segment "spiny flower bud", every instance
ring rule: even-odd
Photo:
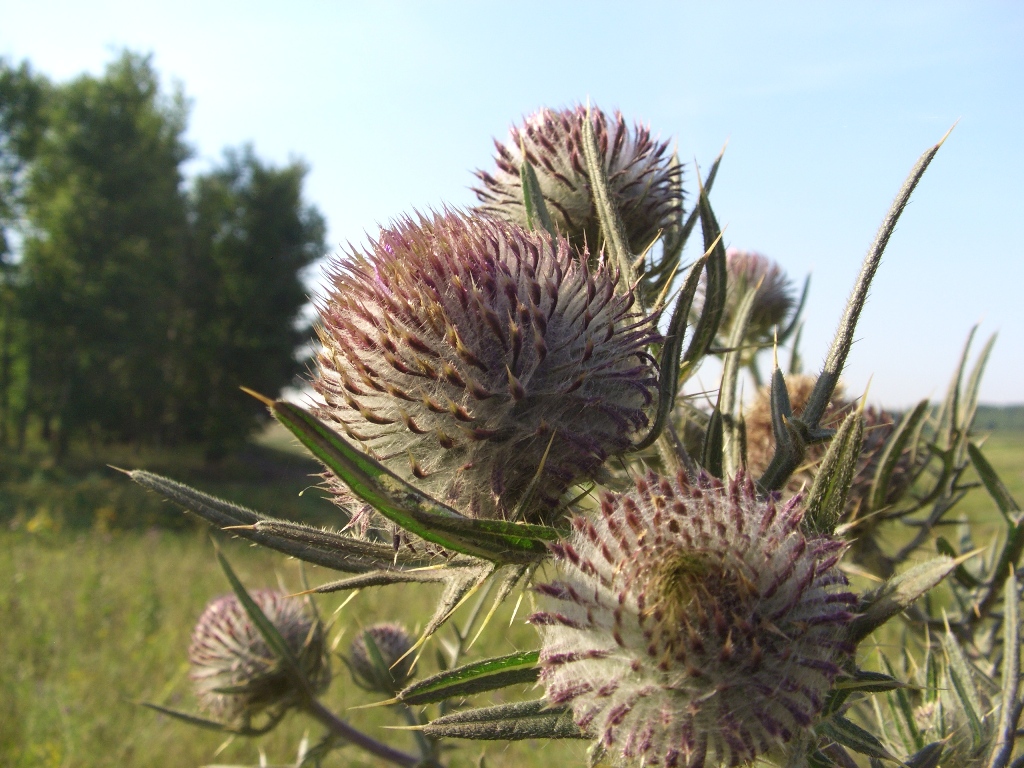
[[[414,656],[408,653],[413,646],[413,641],[403,625],[396,623],[379,623],[368,627],[358,634],[351,644],[349,654],[349,667],[355,681],[364,688],[378,692],[392,694],[406,686],[413,672]],[[374,662],[367,645],[366,635],[372,639],[387,671],[387,678]]]
[[[188,653],[192,667],[191,674],[201,706],[213,716],[225,723],[247,725],[254,716],[267,711],[273,719],[297,703],[299,695],[282,663],[270,648],[236,596],[229,593],[208,603],[194,630]],[[313,692],[325,691],[332,677],[322,623],[307,613],[303,601],[274,590],[259,590],[250,593],[253,600],[276,628],[295,657]]]
[[[527,221],[520,172],[524,153],[537,175],[541,191],[558,232],[568,237],[578,249],[587,244],[593,250],[599,242],[600,226],[593,201],[583,147],[582,129],[587,116],[587,107],[578,106],[558,111],[543,109],[527,118],[522,125],[513,127],[506,144],[496,141],[496,169],[493,175],[483,171],[476,172],[484,186],[475,190],[485,212],[526,225]],[[631,132],[618,111],[611,120],[601,110],[591,106],[592,125],[608,179],[612,200],[622,219],[629,246],[634,253],[641,253],[679,214],[683,205],[680,184],[681,168],[671,162],[667,143],[652,141],[649,129],[637,124]]]
[[[572,540],[552,546],[563,579],[537,588],[551,600],[549,609],[530,618],[542,634],[541,679],[551,705],[570,705],[577,725],[594,735],[619,765],[661,765],[668,766],[739,765],[796,736],[813,722],[840,667],[852,651],[844,637],[855,596],[844,590],[846,580],[837,567],[844,543],[831,537],[808,537],[799,529],[803,513],[798,498],[782,506],[757,497],[750,479],[742,475],[727,486],[703,474],[693,482],[683,473],[673,480],[650,473],[629,494],[604,494],[597,519],[575,518]]]
[[[645,424],[656,381],[656,367],[644,348],[657,335],[650,319],[633,312],[633,295],[615,293],[616,274],[600,261],[594,266],[575,258],[568,243],[503,222],[447,214],[417,221],[404,219],[382,232],[370,250],[333,263],[331,292],[321,304],[319,375],[312,384],[327,402],[320,413],[398,475],[469,516],[549,522],[562,494],[575,482],[592,477],[608,457],[626,451]],[[528,506],[518,508],[532,483]]]

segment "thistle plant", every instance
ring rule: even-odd
[[[390,765],[436,767],[466,740],[583,739],[595,765],[734,766],[758,761],[779,766],[938,765],[1019,768],[1020,682],[1017,573],[1024,550],[1024,514],[988,462],[972,422],[991,339],[968,369],[969,339],[943,402],[891,415],[844,396],[838,385],[868,293],[895,225],[941,142],[918,160],[873,241],[819,372],[799,376],[799,300],[780,267],[753,253],[727,252],[709,197],[721,155],[711,166],[689,211],[684,210],[680,165],[644,128],[627,129],[624,118],[581,108],[537,112],[498,147],[497,171],[479,174],[481,210],[398,218],[363,249],[352,249],[331,262],[328,293],[319,300],[321,342],[312,383],[322,400],[314,408],[255,395],[324,465],[328,496],[342,507],[336,527],[318,528],[265,515],[145,471],[129,475],[222,530],[339,574],[302,588],[310,597],[427,582],[440,586],[428,617],[411,636],[394,618],[363,629],[358,617],[336,629],[352,639],[347,660],[359,689],[412,732],[365,733],[325,705],[327,629],[282,597],[248,592],[218,553],[236,598],[215,602],[197,633],[193,658],[211,721],[156,704],[148,706],[193,724],[254,737],[291,711],[319,722],[324,736],[296,762],[308,766],[349,744]],[[739,381],[771,338],[794,351],[788,374],[776,365],[755,407],[744,409]],[[497,609],[530,600],[538,639],[524,650],[492,639]],[[996,536],[979,547],[956,505],[981,486],[1003,520]],[[710,356],[723,362],[717,396],[705,412],[686,400],[683,389]],[[682,262],[698,223],[703,246]],[[397,614],[410,602],[390,601]]]

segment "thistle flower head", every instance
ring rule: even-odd
[[[412,675],[414,663],[414,656],[408,653],[413,646],[413,640],[403,626],[397,623],[379,623],[367,627],[355,637],[350,647],[348,662],[354,679],[358,684],[367,689],[390,694],[404,687]],[[387,679],[382,679],[384,675],[372,658],[366,639],[368,634],[388,671]]]
[[[547,206],[559,233],[568,237],[578,249],[587,244],[592,250],[599,241],[600,225],[593,202],[583,147],[582,131],[588,108],[578,105],[565,110],[542,109],[511,129],[507,143],[496,142],[496,170],[492,173],[476,172],[483,186],[475,190],[485,212],[526,225],[527,221],[520,172],[524,154],[535,171]],[[681,211],[680,167],[672,163],[667,143],[653,141],[648,128],[636,124],[631,132],[620,112],[610,118],[596,107],[591,107],[590,117],[609,183],[612,200],[622,219],[630,248],[636,253],[642,252],[664,228],[674,221]]]
[[[851,651],[843,637],[853,599],[837,566],[844,545],[836,538],[810,538],[801,532],[799,498],[779,507],[773,500],[760,500],[745,475],[727,485],[703,475],[693,482],[682,473],[674,480],[649,473],[630,493],[604,496],[597,519],[575,518],[573,539],[552,547],[563,578],[538,588],[549,600],[549,609],[530,618],[542,633],[541,676],[550,703],[570,706],[578,726],[593,734],[620,765],[704,766],[705,762],[735,765],[748,762],[812,724],[841,665]]]
[[[609,456],[624,452],[647,422],[646,410],[656,383],[655,365],[643,349],[656,335],[651,319],[634,313],[632,295],[615,293],[616,275],[599,260],[595,266],[575,258],[568,243],[506,223],[447,214],[414,221],[405,218],[383,232],[369,250],[333,264],[330,292],[321,304],[319,371],[313,385],[326,402],[320,413],[390,469],[438,499],[473,517],[550,521],[562,494],[574,483],[593,476]]]
[[[282,663],[270,648],[236,596],[230,594],[216,598],[208,604],[195,627],[188,652],[192,667],[191,674],[201,706],[222,722],[247,725],[252,718],[263,711],[274,717],[297,703],[299,695]],[[299,663],[313,691],[319,693],[326,689],[331,679],[330,665],[322,623],[308,614],[302,600],[271,590],[257,590],[250,596],[276,628]]]

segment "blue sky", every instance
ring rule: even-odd
[[[730,144],[711,200],[730,245],[760,251],[778,260],[795,279],[814,272],[802,352],[811,368],[822,360],[861,259],[904,176],[921,153],[960,121],[915,194],[888,248],[846,369],[848,390],[858,394],[871,378],[871,400],[895,407],[942,393],[969,328],[979,322],[981,336],[1000,333],[981,393],[985,402],[1024,402],[1024,5],[1011,2],[792,3],[574,2],[260,2],[91,3],[6,0],[0,32],[0,56],[23,59],[57,80],[100,71],[122,47],[149,53],[168,84],[179,80],[193,103],[188,138],[196,150],[193,172],[217,161],[223,148],[251,141],[260,157],[280,162],[299,156],[311,166],[306,195],[327,217],[333,250],[407,210],[473,203],[472,169],[491,166],[492,136],[504,137],[510,124],[542,106],[562,107],[588,98],[605,109],[616,108],[677,144],[682,159],[706,167],[727,139]]]

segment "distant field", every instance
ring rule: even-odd
[[[207,601],[228,588],[213,559],[209,532],[204,528],[111,530],[102,516],[92,520],[92,527],[59,526],[56,508],[42,516],[39,507],[3,511],[5,529],[0,535],[0,722],[0,765],[26,768],[150,766],[172,768],[206,765],[259,765],[261,748],[272,766],[294,760],[294,748],[307,729],[313,739],[321,732],[316,724],[294,715],[268,736],[256,741],[237,739],[218,752],[225,738],[166,719],[133,703],[144,699],[187,710],[194,709],[184,656],[192,626]],[[294,506],[314,467],[293,457],[294,466],[273,449],[287,448],[291,438],[271,431],[248,468],[248,483],[226,471],[206,475],[197,465],[167,456],[134,456],[158,468],[179,469],[199,484],[258,507],[296,510],[300,515],[334,514],[329,504],[308,493]],[[435,590],[392,588],[359,595],[334,618],[341,651],[358,625],[385,619],[423,621]],[[489,767],[536,766],[585,766],[585,743],[464,744],[451,760],[453,768],[474,766],[485,751]],[[281,584],[293,592],[301,587],[299,565],[269,552],[227,540],[225,550],[244,582],[252,588]],[[352,685],[340,661],[326,702],[361,727],[411,750],[410,736],[378,727],[397,723],[384,709],[348,709],[375,699]],[[1024,502],[1024,430],[994,433],[983,448],[1019,502]],[[62,502],[55,488],[44,489],[62,478],[56,468],[37,469],[50,480],[21,476],[8,464],[0,499],[21,498],[36,485],[43,503],[63,503],[80,515],[93,495]],[[508,630],[509,611],[500,611],[473,658],[536,646],[533,629],[518,621]],[[991,530],[999,515],[983,491],[978,490],[960,507],[981,527]],[[117,514],[129,514],[132,499],[141,499],[147,514],[181,515],[149,494],[120,498]],[[128,480],[96,469],[95,492],[127,492]],[[335,766],[380,766],[353,749],[344,749],[325,764]],[[307,572],[313,584],[332,579],[333,573],[310,566]],[[343,602],[343,595],[319,601],[328,616]],[[425,654],[422,673],[433,671],[432,651]],[[525,688],[516,693],[527,697],[538,693]],[[273,470],[274,462],[283,462],[287,470]]]

